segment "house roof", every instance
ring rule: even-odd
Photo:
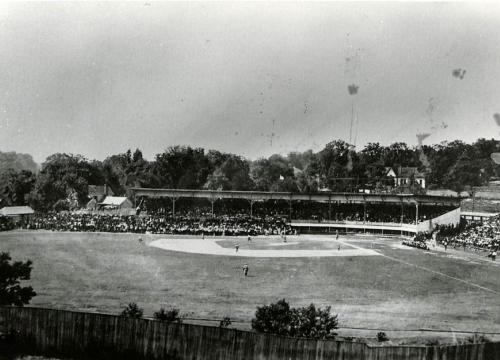
[[[406,177],[408,178],[412,176],[417,177],[424,177],[424,175],[420,172],[418,171],[417,167],[399,167],[401,168],[396,168],[396,171],[398,175],[398,177]]]
[[[12,206],[10,207],[5,207],[1,209],[0,210],[0,215],[7,216],[25,215],[34,213],[34,211],[31,207],[27,206]]]
[[[424,178],[425,176],[424,174],[419,171],[417,167],[386,167],[386,171],[387,175],[391,170],[396,174],[396,177],[401,178],[409,178],[413,176],[413,177],[418,178]]]
[[[106,205],[119,206],[121,205],[128,200],[127,197],[122,197],[108,196],[99,204],[102,205]]]

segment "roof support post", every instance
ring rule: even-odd
[[[172,216],[175,217],[175,204],[178,199],[179,198],[173,197],[171,198],[172,204]]]
[[[416,220],[415,218],[416,225],[418,225],[419,213],[419,205],[417,201],[415,205],[416,207]]]
[[[328,217],[329,223],[331,220],[331,194],[329,194],[328,204],[329,206],[328,215],[329,219]]]
[[[404,203],[402,199],[401,200],[401,235],[403,235],[403,232],[402,228],[403,224],[404,212]]]

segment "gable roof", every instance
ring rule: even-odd
[[[119,206],[121,205],[128,200],[127,197],[105,196],[107,197],[99,204],[102,205],[106,205]]]
[[[401,178],[409,178],[413,176],[413,177],[418,178],[425,178],[425,175],[419,171],[417,167],[400,167],[394,166],[396,167],[386,167],[386,176],[393,176],[388,174],[392,171],[395,175],[396,177]]]
[[[7,216],[12,216],[23,215],[32,214],[35,212],[34,211],[31,207],[27,206],[11,206],[9,207],[5,207],[1,209],[0,210],[0,215]]]

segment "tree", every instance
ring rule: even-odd
[[[386,166],[401,166],[405,167],[414,166],[419,166],[419,162],[418,155],[414,148],[409,148],[406,143],[402,142],[396,142],[387,147],[384,152],[384,162]]]
[[[71,207],[76,207],[87,202],[88,198],[88,185],[92,183],[103,182],[102,174],[97,167],[96,163],[87,161],[83,156],[77,155],[56,153],[48,157],[42,165],[42,169],[37,176],[35,184],[29,196],[29,201],[32,206],[40,210],[52,210],[55,204],[60,200],[67,200]]]
[[[226,316],[219,322],[219,327],[224,328],[228,328],[232,323],[230,317]]]
[[[336,140],[327,144],[323,150],[319,152],[320,175],[323,185],[334,191],[347,191],[353,183],[345,179],[353,176],[355,168],[357,174],[359,171],[359,160],[353,147],[344,141],[340,140]],[[338,179],[342,177],[342,181]]]
[[[250,173],[257,190],[268,191],[297,191],[298,189],[294,177],[293,168],[286,158],[276,154],[271,156],[267,159],[263,158],[257,160],[252,163]]]
[[[194,148],[182,146],[169,147],[164,153],[156,154],[156,160],[154,164],[154,172],[160,182],[162,187],[192,189],[200,189],[206,183],[208,175],[214,171],[209,160],[205,155],[203,148]]]
[[[270,305],[265,305],[261,307],[257,307],[257,310],[255,314],[255,318],[251,321],[252,328],[258,332],[268,333],[289,336],[292,317],[290,306],[284,298],[275,303],[271,303]]]
[[[9,206],[24,205],[26,204],[26,195],[28,195],[34,186],[36,179],[35,175],[31,171],[23,170],[17,171],[13,169],[8,169],[5,171],[0,173],[0,198],[4,201],[3,205]]]
[[[161,184],[158,177],[154,173],[154,168],[153,164],[144,159],[141,150],[136,149],[132,155],[130,148],[124,153],[113,155],[105,159],[101,165],[102,173],[104,177],[104,181],[111,187],[116,194],[122,194],[131,195],[126,191],[131,187],[159,187]]]
[[[165,309],[161,307],[159,311],[154,313],[154,318],[157,320],[165,322],[174,322],[181,323],[182,319],[180,315],[180,310],[176,308],[173,308],[169,310]]]
[[[320,339],[333,338],[337,335],[334,330],[338,328],[338,316],[331,313],[331,308],[327,307],[324,309],[318,308],[313,304],[300,308],[291,308],[284,298],[276,303],[265,306],[258,307],[254,319],[252,319],[252,328],[258,332],[275,334],[294,337],[303,337]]]
[[[299,152],[292,152],[288,153],[287,158],[288,161],[292,166],[297,168],[301,170],[305,170],[309,163],[311,163],[317,156],[318,155],[314,154],[312,150],[307,150],[301,153]]]
[[[386,333],[384,332],[378,332],[377,335],[377,341],[380,342],[384,342],[389,341],[389,339]]]
[[[9,169],[11,169],[17,172],[22,170],[26,170],[35,173],[38,169],[38,165],[34,161],[31,155],[27,154],[23,154],[14,152],[0,152],[0,173],[1,173]]]
[[[230,154],[208,177],[206,182],[203,188],[215,190],[219,189],[228,190],[249,190],[253,188],[253,183],[249,173],[249,163],[241,157]]]
[[[12,262],[9,253],[1,252],[0,255],[0,306],[10,305],[21,306],[28,304],[31,299],[36,295],[36,293],[31,286],[23,287],[20,282],[22,280],[29,280],[30,278],[32,267],[32,262],[29,260],[23,263],[19,261]]]
[[[383,163],[383,159],[385,151],[386,151],[385,148],[378,143],[369,143],[360,151],[360,156],[363,162],[368,165],[378,163],[382,163],[382,167],[384,165]]]
[[[143,309],[139,307],[136,303],[132,302],[133,303],[129,303],[121,313],[120,315],[123,317],[135,318],[137,319],[142,318],[143,314]]]

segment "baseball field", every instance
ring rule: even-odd
[[[37,293],[30,305],[34,306],[118,314],[129,302],[135,302],[144,309],[144,315],[149,318],[161,307],[176,307],[194,323],[229,316],[233,322],[232,326],[248,329],[256,307],[285,298],[293,306],[303,306],[312,302],[319,306],[331,306],[333,312],[339,315],[340,332],[351,335],[363,334],[363,330],[348,328],[367,328],[391,330],[440,329],[454,331],[500,332],[500,261],[493,262],[482,253],[450,248],[446,252],[440,247],[425,251],[403,246],[400,239],[368,235],[341,235],[337,241],[334,236],[307,235],[289,236],[285,240],[279,236],[248,238],[177,236],[98,233],[80,233],[37,231],[0,232],[0,251],[8,251],[14,260],[33,260],[31,284]],[[248,276],[244,276],[242,268],[245,263],[249,268]],[[404,333],[388,331],[393,337]],[[489,338],[499,338],[493,334]]]

